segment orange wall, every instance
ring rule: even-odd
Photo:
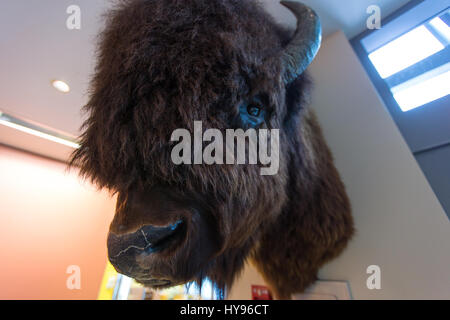
[[[115,200],[107,193],[97,191],[92,185],[79,179],[76,170],[67,171],[65,164],[5,147],[0,145],[0,299],[96,299],[106,263],[106,237],[109,223],[114,211]],[[78,265],[81,270],[81,290],[69,290],[65,284],[70,275],[65,272],[70,265]]]

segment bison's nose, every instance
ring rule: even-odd
[[[111,232],[109,233],[107,242],[108,250],[108,255],[113,265],[125,274],[132,273],[129,271],[136,263],[136,256],[144,252],[150,254],[162,251],[169,248],[179,238],[185,225],[181,219],[173,224],[164,227],[149,225],[144,226],[135,232],[126,234],[118,235]]]

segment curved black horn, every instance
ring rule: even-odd
[[[297,28],[292,39],[282,52],[282,58],[285,65],[284,83],[288,84],[293,81],[301,75],[314,59],[320,47],[322,34],[320,19],[316,13],[310,8],[302,3],[291,1],[281,1],[280,3],[291,11],[296,16],[297,22]]]

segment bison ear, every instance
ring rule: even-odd
[[[283,120],[283,128],[291,137],[295,136],[295,132],[298,128],[300,126],[301,118],[310,102],[310,93],[312,89],[312,81],[308,73],[305,72],[292,82],[286,87],[286,97],[285,101],[286,105],[286,114]]]

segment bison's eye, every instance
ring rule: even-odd
[[[262,124],[265,120],[266,114],[265,110],[262,105],[259,101],[255,101],[250,103],[245,103],[240,106],[239,111],[240,118],[243,125],[243,127],[256,127]]]
[[[252,116],[257,117],[259,116],[261,112],[261,108],[257,105],[249,105],[248,107],[247,105],[247,110],[248,114]]]

